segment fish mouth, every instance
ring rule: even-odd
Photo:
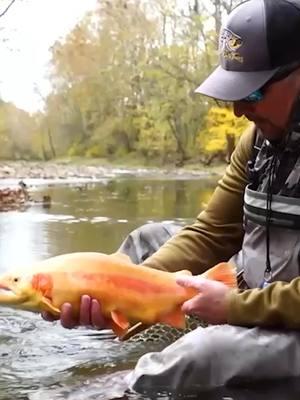
[[[24,296],[20,295],[20,293],[15,293],[11,288],[6,285],[2,284],[0,284],[0,305],[4,305],[17,304],[24,302],[25,298]]]

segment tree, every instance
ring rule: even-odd
[[[17,0],[11,0],[10,3],[5,6],[4,7],[4,8],[0,10],[0,18],[4,16],[9,10],[15,2]],[[1,6],[2,6],[1,2],[0,5]]]
[[[213,158],[218,157],[225,158],[228,163],[235,147],[236,139],[239,137],[249,124],[249,122],[245,117],[237,118],[230,107],[217,107],[215,106],[210,108],[206,118],[206,126],[199,134],[198,141],[201,148],[208,157],[208,163],[212,161]]]
[[[211,106],[211,100],[194,94],[195,89],[217,64],[217,32],[220,28],[221,17],[227,14],[237,2],[233,0],[190,0],[184,3],[178,0],[123,0],[99,1],[96,9],[85,16],[64,39],[56,42],[51,49],[52,57],[49,76],[53,89],[47,99],[44,115],[37,118],[39,125],[39,134],[34,141],[40,143],[40,151],[45,158],[60,156],[117,157],[136,152],[150,162],[156,158],[165,163],[171,161],[182,166],[189,158],[197,156],[200,152],[209,153],[204,145],[197,146],[198,134],[207,130],[206,115]],[[228,132],[226,141],[222,142],[229,154],[234,144],[232,134]],[[204,133],[201,142],[207,139]]]

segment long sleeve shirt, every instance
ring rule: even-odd
[[[227,260],[241,249],[244,234],[243,227],[243,200],[245,188],[248,183],[247,164],[252,156],[255,129],[252,125],[242,135],[231,158],[231,161],[223,177],[219,182],[206,209],[198,215],[194,224],[185,227],[167,242],[154,254],[145,261],[143,265],[153,268],[161,269],[173,272],[183,269],[188,269],[195,275],[200,274],[220,262]],[[283,282],[276,282],[263,289],[251,289],[244,291],[238,289],[230,291],[228,298],[228,322],[233,325],[290,328],[300,328],[300,312],[294,312],[300,309],[300,276],[289,283]]]

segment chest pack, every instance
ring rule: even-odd
[[[249,181],[244,193],[244,229],[245,233],[241,251],[233,258],[239,269],[244,270],[244,279],[249,287],[261,287],[275,280],[289,281],[300,275],[300,128],[296,127],[281,144],[273,145],[264,138],[258,130],[254,140],[252,158],[247,165]]]

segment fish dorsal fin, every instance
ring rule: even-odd
[[[111,255],[118,258],[123,261],[126,261],[132,263],[132,261],[130,257],[126,254],[119,252],[114,252],[116,253],[112,253]]]
[[[181,306],[178,306],[176,309],[171,312],[161,316],[158,322],[164,323],[173,327],[180,329],[184,329],[185,327],[185,316],[181,309]]]
[[[232,288],[236,288],[237,286],[237,279],[235,266],[231,264],[226,262],[222,262],[211,268],[200,276],[205,277],[203,278],[219,281]]]

